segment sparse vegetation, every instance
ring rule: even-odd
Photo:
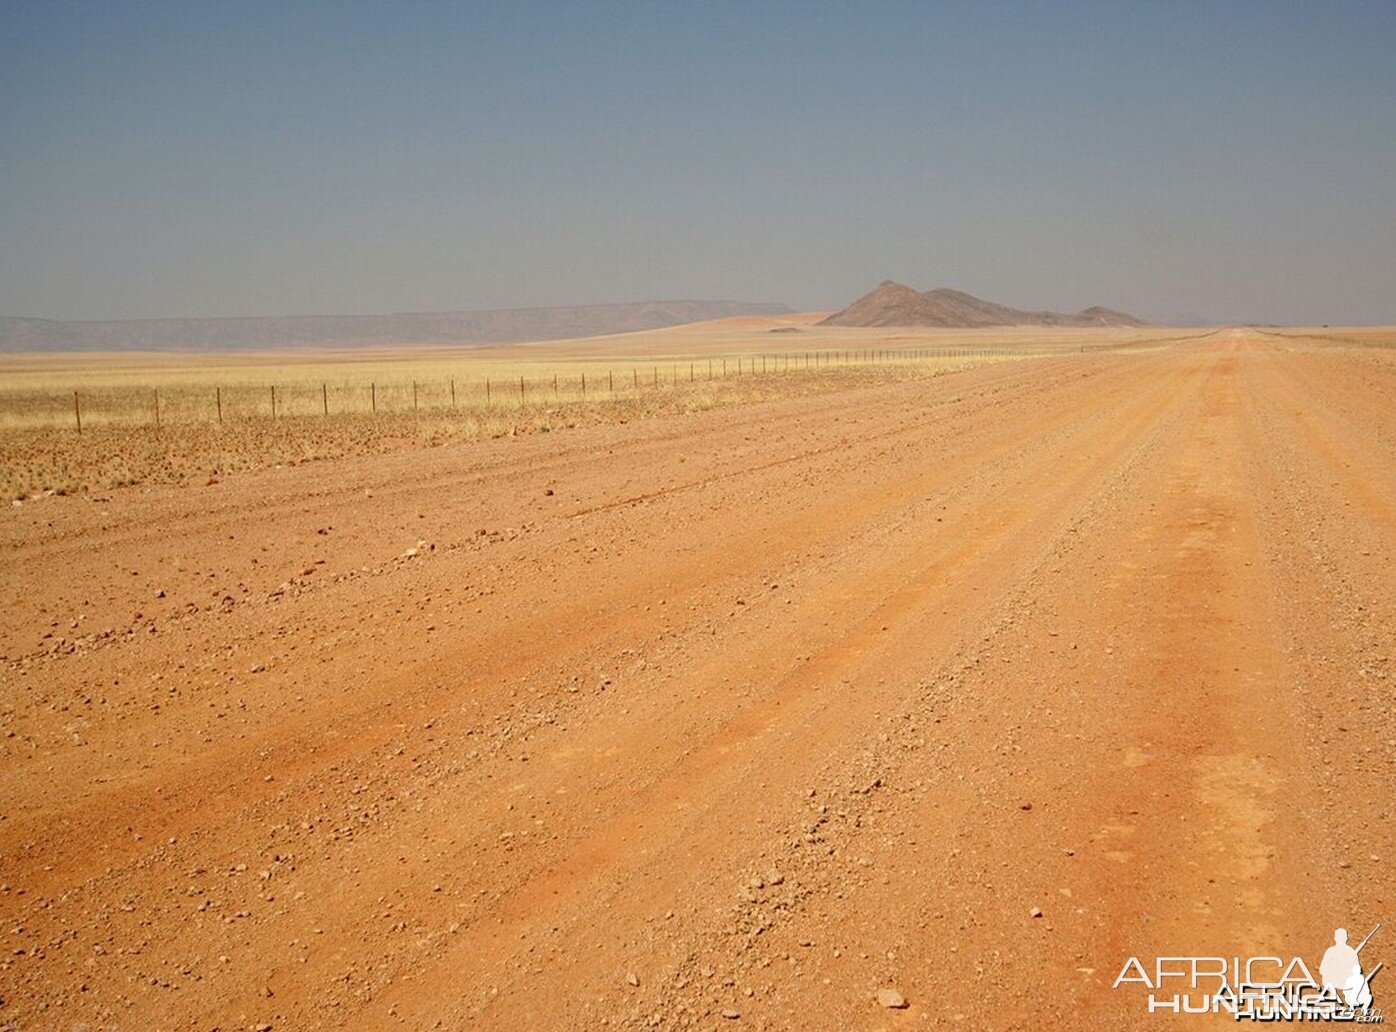
[[[480,348],[354,349],[283,354],[193,355],[114,353],[8,355],[0,359],[0,488],[12,500],[44,492],[72,493],[144,483],[188,483],[262,467],[603,422],[614,422],[933,375],[984,363],[1068,351],[1150,347],[1178,339],[1162,331],[1138,329],[949,331],[824,328],[770,337],[771,318],[705,324],[558,344]]]
[[[12,416],[9,428],[0,432],[0,486],[9,498],[20,499],[44,492],[64,494],[145,483],[191,483],[251,469],[345,456],[629,420],[934,375],[1005,358],[988,356],[925,360],[862,366],[832,366],[782,374],[733,374],[725,379],[671,379],[640,378],[634,369],[611,390],[609,379],[591,380],[583,398],[579,378],[552,390],[550,377],[525,378],[524,401],[519,401],[518,378],[500,379],[486,401],[482,384],[457,384],[456,406],[450,404],[449,381],[419,382],[417,412],[412,411],[411,384],[394,383],[378,388],[379,409],[375,415],[366,403],[350,407],[341,402],[365,389],[344,386],[331,398],[329,416],[324,415],[320,390],[278,388],[278,416],[270,417],[270,389],[243,388],[226,393],[223,423],[199,410],[197,400],[207,389],[161,387],[161,425],[154,423],[154,386],[92,392],[104,402],[91,422],[85,410],[83,432],[43,424],[54,418],[51,405],[33,404],[27,411],[28,425]],[[266,395],[261,405],[242,397]]]

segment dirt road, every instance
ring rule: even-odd
[[[1396,366],[1389,352],[1318,349],[1233,330],[1169,350],[1020,361],[927,381],[650,421],[267,471],[204,487],[40,500],[4,515],[0,695],[0,1027],[246,1028],[661,1028],[1152,1027],[1140,992],[1110,986],[1128,955],[1320,955],[1337,925],[1365,929],[1392,916],[1396,577]],[[880,1006],[878,989],[895,988],[909,1006]]]

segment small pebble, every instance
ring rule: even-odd
[[[903,1009],[907,1007],[908,1003],[904,995],[896,989],[883,987],[877,991],[876,1000],[882,1007],[890,1009]]]

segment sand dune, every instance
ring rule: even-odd
[[[332,346],[426,343],[504,342],[570,338],[636,331],[732,316],[789,312],[782,304],[723,301],[656,301],[650,302],[559,307],[351,316],[306,316],[89,321],[0,318],[0,350],[222,350],[275,349],[307,345]]]

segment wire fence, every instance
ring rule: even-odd
[[[638,364],[619,359],[617,368],[569,366],[556,372],[513,375],[466,375],[390,381],[193,384],[93,386],[67,390],[18,388],[0,391],[0,426],[11,428],[66,428],[78,433],[97,426],[152,426],[319,417],[430,414],[606,400],[736,378],[790,375],[828,370],[1002,357],[1025,357],[1025,349],[1008,347],[916,349],[847,349],[662,359]]]

